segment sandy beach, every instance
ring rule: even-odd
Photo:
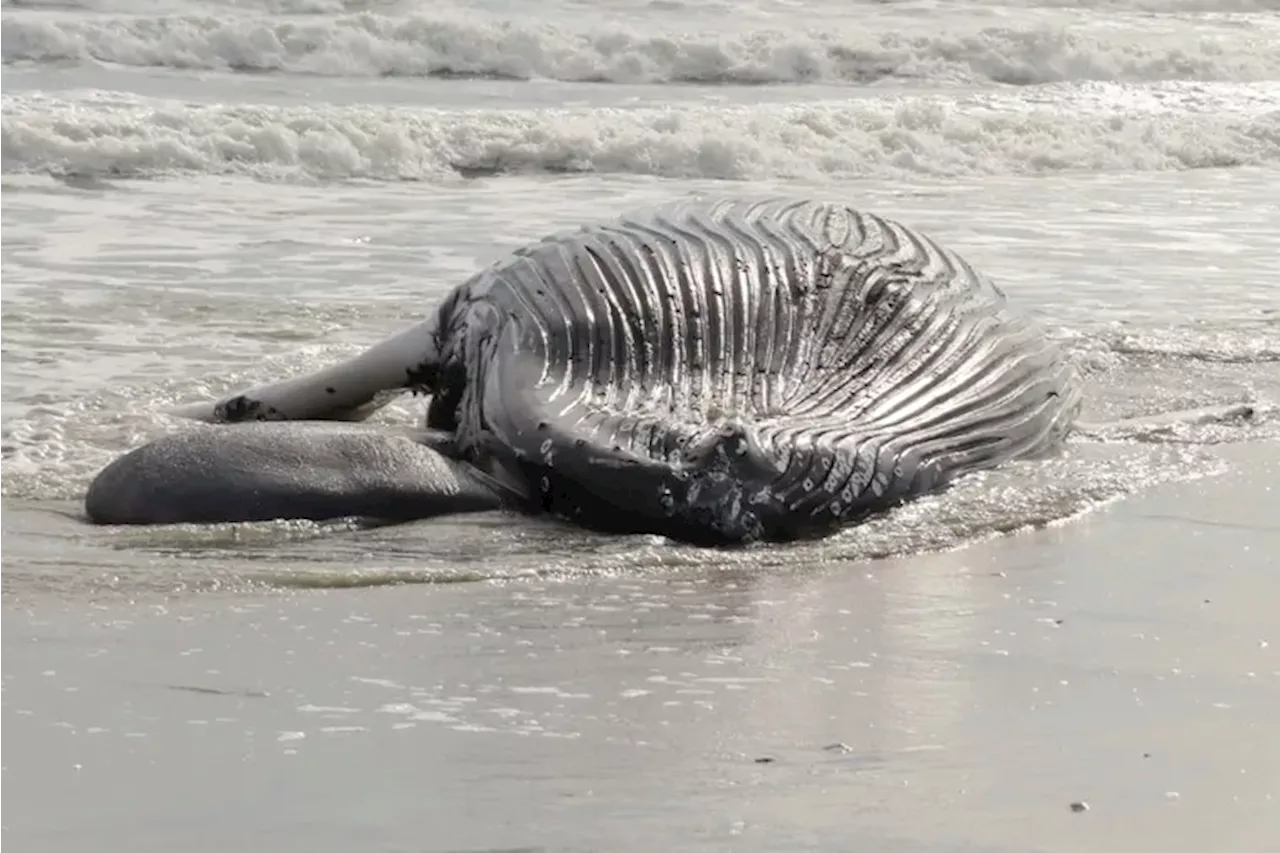
[[[1273,735],[1280,680],[1274,603],[1280,595],[1280,451],[1273,443],[1227,447],[1228,474],[1159,487],[1048,529],[999,537],[951,552],[778,571],[687,568],[666,575],[414,585],[87,603],[46,595],[9,597],[4,607],[6,839],[18,850],[601,851],[699,850],[1264,851],[1280,836],[1280,743]]]

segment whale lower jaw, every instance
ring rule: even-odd
[[[700,431],[673,460],[640,459],[614,447],[605,448],[580,439],[576,461],[558,465],[546,457],[541,464],[522,464],[518,466],[530,480],[538,509],[591,528],[616,533],[651,533],[694,544],[727,545],[800,538],[808,527],[814,533],[830,531],[831,520],[801,526],[773,489],[785,473],[759,443],[751,426],[737,419]]]
[[[511,446],[491,435],[485,463],[471,457],[473,466],[505,470],[509,479],[521,481],[527,507],[597,531],[615,534],[652,534],[695,545],[730,546],[820,538],[919,496],[943,490],[956,475],[999,464],[1010,450],[1003,441],[971,442],[963,465],[944,466],[911,448],[898,455],[891,442],[873,435],[803,433],[780,442],[777,423],[768,431],[744,418],[729,418],[713,425],[667,422],[657,443],[681,448],[661,457],[640,454],[622,445],[600,440],[602,435],[543,422],[536,453],[511,452]],[[1038,449],[1044,453],[1057,444],[1054,436],[1045,433]],[[1024,456],[1033,448],[1020,448]]]

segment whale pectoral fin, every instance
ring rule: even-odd
[[[204,401],[182,405],[171,410],[172,414],[209,423],[233,423],[247,421],[286,421],[311,420],[362,421],[409,390],[424,390],[430,383],[436,362],[434,321],[426,321],[403,331],[350,359],[309,374],[257,386],[215,402]]]
[[[222,429],[198,428],[159,439],[117,458],[97,475],[84,498],[88,519],[98,524],[163,524],[358,517],[407,521],[441,515],[502,509],[507,499],[467,465],[409,436],[352,426],[318,423],[275,424],[253,423]]]
[[[1109,439],[1137,438],[1155,433],[1168,431],[1179,427],[1247,421],[1252,419],[1257,411],[1254,405],[1246,403],[1216,405],[1192,409],[1171,411],[1148,416],[1143,416],[1096,423],[1080,422],[1076,424],[1076,431],[1090,438]]]

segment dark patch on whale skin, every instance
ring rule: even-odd
[[[217,422],[231,424],[249,421],[279,421],[289,419],[283,413],[271,406],[242,394],[220,403],[215,407],[214,416]]]
[[[772,199],[683,203],[554,236],[519,250],[457,288],[438,324],[442,376],[457,376],[431,407],[431,425],[456,429],[460,454],[480,467],[517,473],[536,508],[604,531],[656,533],[705,545],[823,536],[920,495],[941,490],[958,476],[1012,460],[1051,453],[1060,444],[1080,407],[1078,377],[1063,354],[1031,321],[1006,309],[1004,293],[958,256],[896,222],[841,206],[804,200]]]

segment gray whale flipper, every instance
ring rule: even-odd
[[[227,428],[190,430],[158,439],[116,459],[97,476],[85,497],[86,512],[93,522],[105,524],[142,524],[256,521],[283,518],[321,520],[350,516],[404,521],[444,514],[497,509],[503,507],[503,494],[492,483],[434,448],[429,436],[399,435],[337,424],[315,423],[270,424],[246,423]]]
[[[434,375],[434,360],[438,348],[434,341],[434,320],[412,326],[352,358],[310,374],[252,388],[215,403],[199,402],[176,408],[173,414],[211,423],[235,423],[247,421],[330,420],[341,421],[362,421],[406,392],[423,393],[429,391]]]
[[[983,468],[1051,452],[1061,444],[1080,408],[1079,374],[1033,321],[1007,308],[1004,293],[957,255],[897,222],[839,205],[801,199],[688,201],[567,232],[524,247],[454,289],[427,320],[349,361],[315,374],[264,385],[218,403],[189,407],[184,413],[212,422],[355,417],[404,390],[431,393],[426,425],[453,436],[445,456],[465,472],[523,500],[521,505],[606,530],[657,533],[688,541],[715,544],[824,535]],[[214,438],[179,461],[169,479],[219,461]],[[149,466],[134,465],[131,473],[96,487],[102,495],[129,487]],[[270,424],[284,453],[298,424]],[[299,473],[310,463],[305,446],[296,456]],[[320,470],[329,476],[335,462],[322,454]]]

